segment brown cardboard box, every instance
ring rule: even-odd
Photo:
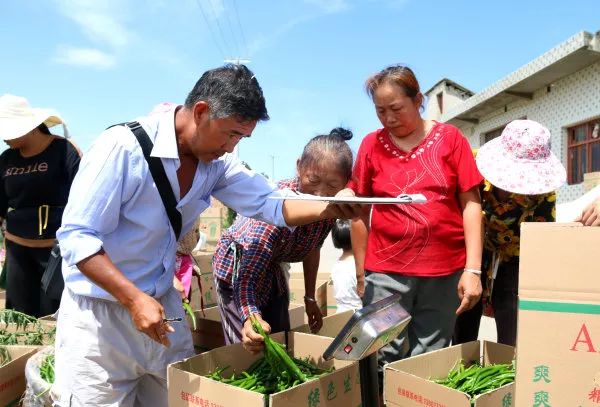
[[[290,279],[289,283],[290,295],[290,303],[304,304],[303,296],[305,295],[304,280],[298,279]],[[327,281],[317,280],[315,290],[315,299],[321,310],[324,316],[327,315]]]
[[[335,297],[335,293],[333,285],[333,281],[329,280],[327,286],[327,314],[330,315],[335,314],[337,311],[337,301]]]
[[[600,269],[600,227],[583,227],[579,224],[527,223],[521,226],[521,241],[519,283],[519,314],[518,318],[516,406],[598,406],[600,402],[600,280],[598,276]]]
[[[205,274],[212,273],[212,264],[214,252],[213,250],[197,250],[192,252],[193,259],[195,264],[199,270],[200,274]]]
[[[199,310],[194,312],[196,319],[196,330],[192,329],[192,325],[188,320],[189,325],[192,330],[192,336],[194,347],[197,354],[226,345],[225,344],[220,316],[218,307],[212,307],[210,308],[206,308],[203,313]]]
[[[588,192],[589,191],[600,184],[600,172],[593,172],[589,173],[584,173],[583,182],[584,192]]]
[[[316,335],[334,338],[339,334],[342,329],[350,319],[354,313],[353,311],[349,310],[343,312],[334,314],[323,318],[323,325],[321,329],[314,335]],[[311,333],[310,328],[308,324],[304,324],[293,330],[297,332],[307,333]]]
[[[200,274],[201,286],[201,290],[198,284],[197,277],[192,277],[191,290],[191,299],[190,304],[195,311],[203,308],[214,307],[217,303],[217,294],[214,285],[214,281],[212,272]],[[201,302],[201,297],[203,300],[203,305]]]
[[[194,261],[194,269],[200,274],[201,286],[202,290],[200,290],[196,276],[192,277],[191,290],[191,305],[193,310],[215,306],[217,302],[216,292],[214,286],[212,263],[214,251],[200,250],[202,251],[194,251],[192,254]],[[203,305],[201,302],[201,296],[204,301]]]
[[[25,346],[6,346],[11,357],[11,362],[0,368],[0,406],[18,405],[18,403],[25,391],[26,386],[25,367],[27,360],[38,351],[39,347]]]
[[[172,364],[168,367],[168,403],[170,407],[197,406],[228,407],[281,407],[296,406],[319,407],[355,407],[361,404],[358,364],[341,361],[324,361],[321,356],[333,339],[300,333],[292,333],[288,339],[288,346],[295,357],[304,358],[308,357],[320,367],[336,367],[335,371],[320,378],[304,383],[286,391],[280,392],[269,396],[214,381],[204,376],[219,367],[230,366],[224,373],[229,375],[232,370],[239,372],[249,367],[261,355],[253,355],[243,349],[241,343],[216,349],[180,362]],[[272,337],[283,343],[283,334],[277,334]]]
[[[480,342],[474,341],[387,364],[384,371],[384,395],[386,406],[419,407],[425,406],[438,407],[471,407],[471,399],[467,394],[440,385],[429,379],[443,379],[454,366],[462,360],[466,363],[476,361],[486,365],[496,363],[510,363],[514,357],[514,348],[509,346],[486,341]],[[512,407],[520,404],[514,404],[514,382],[498,389],[475,398],[475,407]]]
[[[223,333],[221,319],[218,307],[212,307],[204,310],[204,314],[199,310],[195,311],[196,321],[196,330],[192,330],[192,337],[196,353],[202,353],[225,345],[225,341]],[[304,324],[304,306],[296,304],[290,304],[289,311],[291,328],[294,329]],[[188,321],[190,328],[193,325]]]
[[[0,289],[0,310],[5,309],[6,301],[6,291]]]
[[[328,282],[331,281],[331,276],[330,272],[318,272],[317,275],[317,280],[326,281]],[[290,272],[290,279],[299,280],[304,280],[304,276],[303,272]]]

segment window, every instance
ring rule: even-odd
[[[583,177],[585,173],[600,171],[600,120],[596,120],[585,123],[567,129],[568,133],[568,178],[569,184],[575,184],[583,182]]]
[[[506,126],[506,124],[502,126],[487,132],[488,133],[482,133],[480,137],[480,141],[482,145],[500,136]],[[527,119],[526,115],[518,118],[518,120],[523,120]]]
[[[500,136],[505,126],[499,128],[488,132],[484,134],[484,143],[486,143]]]
[[[437,97],[437,101],[440,114],[443,114],[443,93],[441,92],[436,95]]]

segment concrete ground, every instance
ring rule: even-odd
[[[325,241],[321,251],[321,258],[319,272],[326,272],[330,271],[333,265],[341,254],[341,250],[334,247],[330,236]],[[483,316],[481,322],[479,334],[479,339],[481,339],[495,342],[497,339],[495,322],[493,318]],[[290,271],[292,273],[302,273],[302,263],[292,263]]]

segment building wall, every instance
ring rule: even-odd
[[[452,86],[447,86],[446,83],[441,83],[431,90],[426,96],[427,97],[426,104],[426,112],[425,116],[430,120],[440,120],[442,113],[440,112],[437,98],[437,94],[441,92],[443,93],[443,109],[445,113],[452,110],[457,106],[464,102],[465,99],[464,92],[459,90]]]
[[[466,123],[459,126],[473,147],[479,147],[483,142],[485,133],[496,129],[505,125],[512,120],[524,117],[540,122],[548,128],[552,135],[552,150],[561,160],[566,168],[567,162],[567,128],[580,123],[600,117],[600,61],[554,83],[550,88],[543,88],[536,91],[532,101],[527,99],[507,105],[505,109],[501,109],[485,117],[476,125]],[[583,193],[583,184],[563,186],[558,192],[558,202],[572,201]]]

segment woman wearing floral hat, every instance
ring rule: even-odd
[[[61,223],[62,213],[67,200],[71,184],[79,165],[80,155],[75,146],[65,138],[54,135],[49,131],[51,127],[62,123],[65,137],[67,133],[63,120],[52,110],[32,108],[24,98],[6,94],[0,97],[0,137],[10,147],[0,155],[0,217],[6,220],[6,260],[7,264],[6,307],[38,317],[53,313],[58,309],[60,298],[51,299],[42,292],[41,280],[56,238],[55,234]]]
[[[498,342],[513,346],[516,342],[520,228],[521,222],[555,222],[555,191],[566,181],[566,171],[558,159],[551,151],[551,134],[543,125],[531,120],[515,120],[508,124],[499,137],[487,143],[478,150],[476,161],[478,168],[486,180],[482,195],[482,205],[485,229],[482,265],[483,300],[474,308],[458,317],[455,330],[454,343],[462,343],[477,339],[482,311],[485,304],[485,314],[495,316]]]

